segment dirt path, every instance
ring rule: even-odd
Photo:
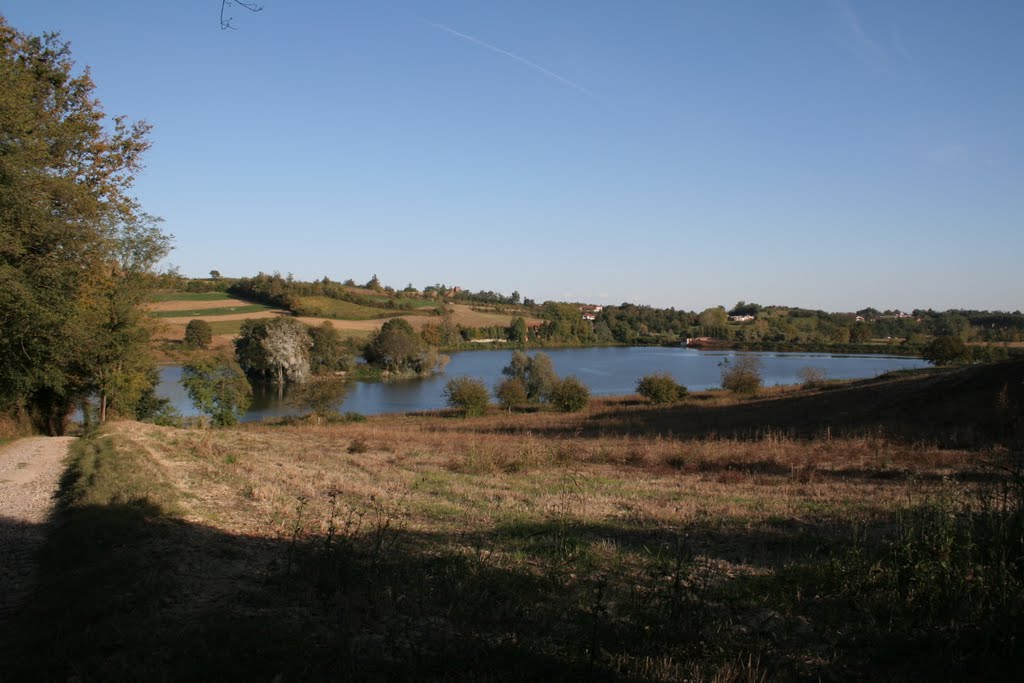
[[[31,587],[34,573],[34,556],[45,537],[45,523],[52,507],[69,445],[74,439],[70,437],[33,437],[18,440],[0,449],[0,587],[0,624],[4,621],[9,613]]]

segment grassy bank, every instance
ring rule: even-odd
[[[863,383],[883,404],[832,432],[740,429],[759,411],[765,424],[814,404],[852,389],[780,392],[758,400],[703,400],[664,410],[626,399],[595,401],[585,414],[497,413],[478,419],[391,416],[333,425],[252,425],[224,431],[179,430],[127,423],[81,446],[63,490],[60,518],[44,563],[44,595],[25,614],[19,672],[41,667],[54,678],[210,679],[679,680],[1004,679],[1024,663],[1019,615],[1024,607],[1024,481],[1020,470],[1022,397],[1016,385],[1003,393],[1000,375],[941,373]],[[942,431],[892,431],[872,420],[891,405],[913,421],[932,408],[917,405],[920,390],[944,397],[948,389],[1007,413],[958,447]],[[846,406],[864,402],[864,393],[848,396]],[[58,645],[46,644],[56,623]]]

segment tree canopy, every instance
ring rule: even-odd
[[[156,220],[146,216],[130,192],[148,142],[148,125],[105,116],[89,71],[76,69],[68,47],[58,35],[30,36],[16,31],[0,16],[0,180],[0,362],[0,410],[28,413],[39,430],[57,434],[74,401],[95,392],[127,413],[152,377],[146,346],[149,336],[136,304],[144,298],[156,264],[169,250],[169,239],[158,230]]]

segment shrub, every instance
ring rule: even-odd
[[[549,399],[561,412],[577,412],[582,410],[589,404],[590,392],[587,386],[575,376],[569,376],[555,382],[550,392]]]
[[[809,367],[800,368],[797,372],[797,376],[800,380],[803,386],[808,388],[812,388],[820,386],[824,384],[826,380],[826,373],[823,368]]]
[[[522,380],[526,388],[529,401],[538,402],[548,400],[551,389],[558,380],[551,358],[547,354],[540,352],[530,356],[520,351],[515,351],[512,356],[511,363],[502,370],[502,374],[508,377]]]
[[[444,396],[448,405],[462,411],[465,416],[477,416],[485,414],[489,401],[489,392],[483,381],[466,376],[449,379],[444,390]]]
[[[525,382],[521,379],[516,377],[512,377],[504,380],[495,387],[494,393],[500,405],[510,411],[514,407],[527,403],[528,399],[527,388]]]
[[[938,336],[924,348],[922,354],[923,358],[938,366],[954,364],[967,361],[970,357],[970,352],[967,346],[960,338],[951,336]]]
[[[655,404],[664,404],[676,402],[685,396],[688,392],[686,387],[677,383],[670,374],[664,372],[647,375],[638,380],[635,391]]]
[[[757,356],[747,355],[738,356],[731,362],[728,358],[718,365],[722,368],[721,373],[722,387],[735,393],[753,395],[761,388],[763,381],[761,374],[761,361]]]
[[[316,415],[318,425],[321,418],[335,411],[342,402],[348,390],[348,383],[341,379],[320,376],[313,379],[292,389],[287,400],[290,404],[310,411]]]
[[[208,322],[197,319],[192,319],[187,325],[185,332],[184,340],[187,345],[193,348],[204,349],[208,348],[212,340],[212,329]]]

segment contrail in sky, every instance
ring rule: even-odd
[[[594,93],[585,87],[526,58],[488,43],[470,35],[458,31],[450,27],[419,17],[415,17],[416,21],[455,36],[483,48],[512,59],[520,63],[591,97],[595,97]]]

